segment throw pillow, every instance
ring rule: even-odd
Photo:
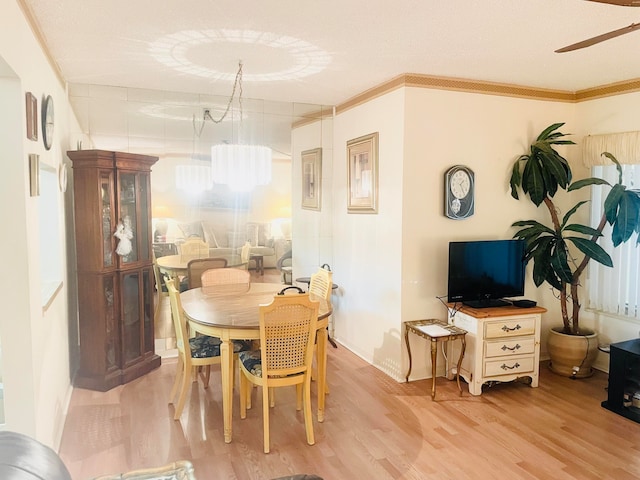
[[[183,233],[185,238],[194,237],[198,237],[204,240],[204,234],[201,221],[194,221],[196,222],[183,223],[178,225],[180,229]]]
[[[211,227],[203,222],[202,225],[203,230],[204,234],[204,241],[208,243],[210,247],[220,248],[220,245],[219,245],[216,237],[214,232]]]
[[[247,239],[251,244],[251,246],[267,246],[269,241],[271,237],[271,223],[248,222],[247,225]]]

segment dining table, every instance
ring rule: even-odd
[[[188,262],[197,258],[197,257],[186,255],[177,255],[170,255],[157,258],[156,260],[158,267],[162,273],[166,273],[173,278],[180,276],[186,276],[188,272]],[[225,255],[218,255],[210,258],[223,258],[227,260],[227,267],[239,267],[245,265],[247,262],[243,262],[241,256],[237,254],[229,254]]]
[[[275,295],[288,286],[277,283],[250,283],[246,291],[229,293],[206,293],[200,288],[191,289],[180,293],[182,308],[192,330],[199,333],[220,338],[222,342],[220,346],[222,387],[222,400],[225,443],[230,443],[232,439],[233,385],[234,374],[233,367],[233,340],[260,340],[259,323],[259,306],[271,303]],[[317,391],[318,395],[317,418],[319,422],[324,422],[326,375],[327,333],[328,319],[332,312],[331,301],[310,293],[310,299],[319,302],[319,308],[316,337],[317,345]]]

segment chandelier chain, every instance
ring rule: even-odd
[[[221,117],[217,119],[213,118],[209,109],[205,110],[202,122],[200,126],[196,128],[196,118],[195,113],[192,118],[194,133],[198,138],[202,135],[201,134],[207,119],[216,124],[221,123],[226,117],[231,108],[234,97],[237,89],[239,90],[239,97],[238,99],[240,111],[240,121],[242,121],[242,92],[243,94],[242,85],[242,71],[243,65],[241,60],[236,74],[231,95],[229,98],[226,108]]]

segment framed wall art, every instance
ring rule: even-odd
[[[30,196],[39,196],[40,194],[39,169],[40,171],[39,160],[39,155],[35,154],[29,154],[28,158],[29,160],[30,189]]]
[[[38,141],[38,119],[37,98],[30,92],[26,92],[25,98],[26,102],[26,109],[27,137],[29,140]]]
[[[347,209],[348,213],[377,213],[378,209],[378,132],[377,132],[354,139],[347,141],[348,181],[347,188],[348,194]]]
[[[322,148],[316,148],[314,149],[301,152],[302,178],[302,208],[305,209],[320,211],[321,207],[322,181],[321,182],[322,172]]]

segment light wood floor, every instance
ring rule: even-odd
[[[327,479],[551,479],[555,480],[640,479],[640,425],[603,409],[599,403],[606,398],[606,375],[601,372],[586,380],[571,380],[552,374],[541,364],[540,387],[532,388],[522,382],[486,387],[482,396],[459,395],[455,383],[439,377],[437,401],[429,399],[430,380],[398,383],[341,346],[328,349],[328,369],[331,392],[328,396],[325,423],[314,422],[316,445],[306,445],[302,412],[296,412],[294,390],[278,389],[275,409],[271,409],[271,454],[262,453],[261,397],[255,388],[252,408],[244,421],[240,419],[237,392],[234,400],[233,443],[223,442],[219,368],[214,367],[209,390],[194,382],[181,421],[172,420],[173,407],[166,403],[174,376],[175,360],[164,359],[161,367],[139,379],[105,393],[76,389],[73,394],[59,453],[75,480],[89,479],[97,475],[160,465],[183,458],[193,462],[198,479],[266,479],[296,473],[315,473]]]

